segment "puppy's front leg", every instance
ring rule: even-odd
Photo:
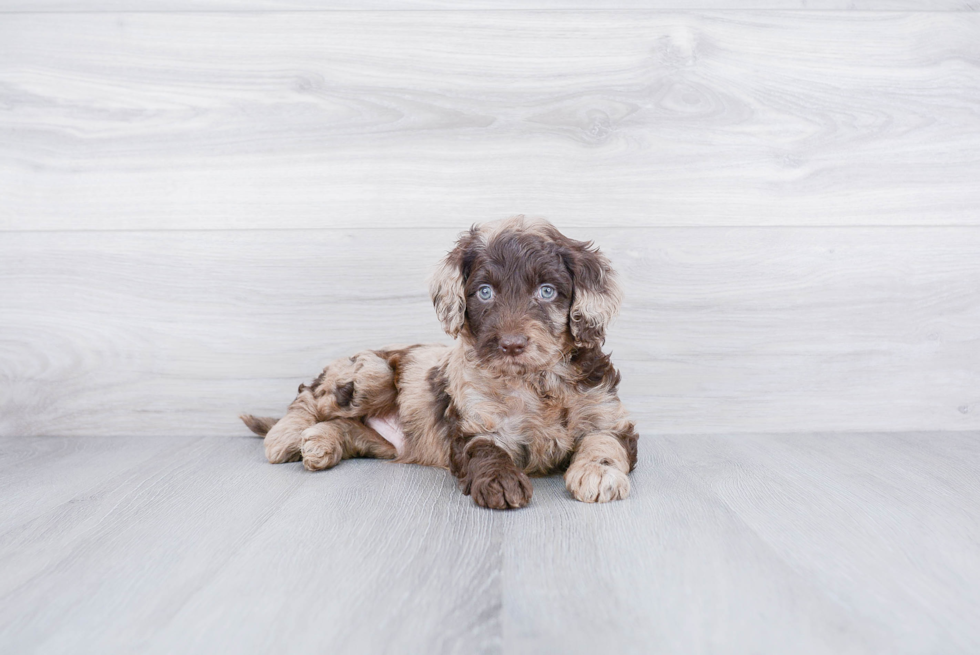
[[[477,505],[492,509],[510,509],[523,507],[530,502],[533,490],[530,480],[522,470],[518,469],[510,455],[487,437],[478,436],[463,444],[454,444],[451,470],[460,482],[463,493],[471,496]]]
[[[577,500],[585,502],[606,502],[627,498],[630,493],[630,483],[627,475],[635,465],[636,451],[636,436],[630,424],[627,434],[600,432],[588,434],[580,439],[570,464],[564,476],[567,488]]]

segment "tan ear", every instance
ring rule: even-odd
[[[565,259],[573,277],[573,299],[569,314],[570,331],[575,340],[577,346],[590,346],[599,347],[604,343],[606,329],[611,320],[618,314],[622,299],[622,292],[609,259],[589,243],[567,239],[566,244],[568,250]]]
[[[466,299],[465,294],[465,275],[466,253],[476,239],[477,227],[460,236],[455,247],[442,261],[429,280],[429,291],[437,316],[442,323],[444,330],[455,339],[460,334],[465,322]]]
[[[465,296],[463,276],[459,265],[452,261],[452,253],[450,253],[431,277],[429,283],[429,291],[437,316],[441,322],[446,333],[454,338],[458,336],[463,326],[465,314]]]

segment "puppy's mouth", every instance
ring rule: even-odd
[[[524,375],[540,367],[533,366],[526,356],[521,355],[515,356],[495,356],[482,358],[482,366],[492,371],[497,375],[507,377]]]
[[[561,352],[551,353],[537,343],[526,340],[518,349],[499,342],[487,344],[479,349],[481,366],[492,370],[502,375],[522,375],[533,371],[544,370],[554,367],[561,359]]]

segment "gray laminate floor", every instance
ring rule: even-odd
[[[980,648],[980,433],[907,433],[798,435],[644,436],[631,499],[600,507],[573,502],[558,478],[536,479],[533,504],[510,514],[480,510],[458,492],[445,471],[365,460],[347,461],[328,473],[308,473],[298,464],[272,466],[264,463],[259,440],[248,438],[11,438],[0,440],[0,646],[4,653],[366,653],[370,652],[929,653],[976,653]]]

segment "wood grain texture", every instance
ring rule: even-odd
[[[505,531],[505,625],[513,652],[841,653],[924,652],[974,652],[980,645],[980,632],[972,627],[980,605],[978,590],[980,493],[974,472],[980,460],[980,434],[927,434],[905,435],[818,434],[657,437],[641,440],[641,457],[630,502],[599,508],[566,502],[560,480],[550,478],[537,488],[534,511],[516,514]]]
[[[678,0],[467,0],[463,2],[448,0],[141,0],[138,5],[126,0],[0,0],[0,12],[68,12],[116,12],[137,13],[141,12],[286,11],[314,11],[357,10],[380,11],[429,10],[454,11],[507,10],[705,10],[805,10],[900,11],[977,11],[980,7],[976,0],[700,0],[689,2]]]
[[[704,0],[678,8],[676,0],[480,0],[464,5],[443,0],[145,0],[136,8],[119,0],[0,0],[0,653],[631,653],[975,653],[980,651],[980,347],[980,20],[974,0]],[[522,211],[551,216],[570,236],[597,240],[622,274],[627,302],[609,340],[642,439],[631,499],[599,508],[573,502],[558,477],[537,479],[533,504],[512,514],[480,511],[441,470],[361,460],[313,475],[297,464],[272,467],[235,417],[242,409],[275,415],[332,358],[388,343],[443,340],[425,292],[425,276],[461,227]]]
[[[367,460],[347,461],[329,472],[309,473],[298,464],[269,466],[256,438],[3,439],[0,452],[18,451],[22,476],[65,477],[65,490],[55,502],[40,484],[0,495],[0,516],[25,505],[39,508],[0,529],[0,648],[6,652],[57,653],[354,653],[379,652],[497,653],[694,652],[757,653],[974,653],[980,646],[980,548],[979,433],[646,436],[641,442],[631,499],[598,507],[574,502],[557,477],[536,480],[532,505],[513,513],[480,510],[458,492],[446,471]],[[74,454],[47,460],[52,448]]]
[[[500,544],[495,515],[477,508],[457,491],[446,472],[418,467],[377,467],[375,462],[351,462],[327,476],[313,476],[294,466],[273,467],[263,460],[260,441],[254,438],[181,440],[169,438],[144,441],[131,450],[145,456],[147,442],[167,451],[123,474],[113,475],[93,456],[83,468],[88,477],[77,498],[25,520],[0,535],[0,649],[9,652],[60,653],[278,652],[286,643],[290,652],[379,652],[380,645],[398,643],[408,652],[499,652]],[[17,494],[3,496],[3,509],[48,496],[40,488],[19,488]],[[76,439],[73,447],[104,455],[106,440]],[[24,471],[47,474],[44,461],[24,459]],[[113,439],[121,453],[133,439]],[[16,441],[39,448],[40,438]],[[56,460],[53,473],[70,473]]]
[[[7,14],[0,24],[0,230],[388,227],[455,227],[467,221],[521,212],[557,215],[573,226],[730,225],[978,225],[980,184],[980,16],[973,13],[504,11],[500,12],[427,12]]]
[[[87,440],[67,440],[60,438],[46,438],[7,440],[3,442],[3,454],[0,460],[0,494],[7,501],[0,516],[0,534],[7,533],[97,487],[107,478],[113,478],[187,443],[188,437],[176,435],[169,440],[147,439],[138,444],[115,438],[95,438]]]
[[[0,250],[0,435],[244,435],[236,416],[244,410],[277,416],[292,399],[299,382],[309,382],[327,362],[368,347],[445,340],[427,297],[425,279],[437,260],[451,247],[455,230],[365,230],[204,232],[6,233]],[[976,329],[980,319],[980,230],[973,228],[660,228],[641,230],[567,230],[572,236],[595,238],[622,274],[627,300],[607,342],[623,375],[622,395],[632,411],[652,415],[650,427],[658,432],[695,432],[936,429],[973,430],[980,428],[980,357]]]

